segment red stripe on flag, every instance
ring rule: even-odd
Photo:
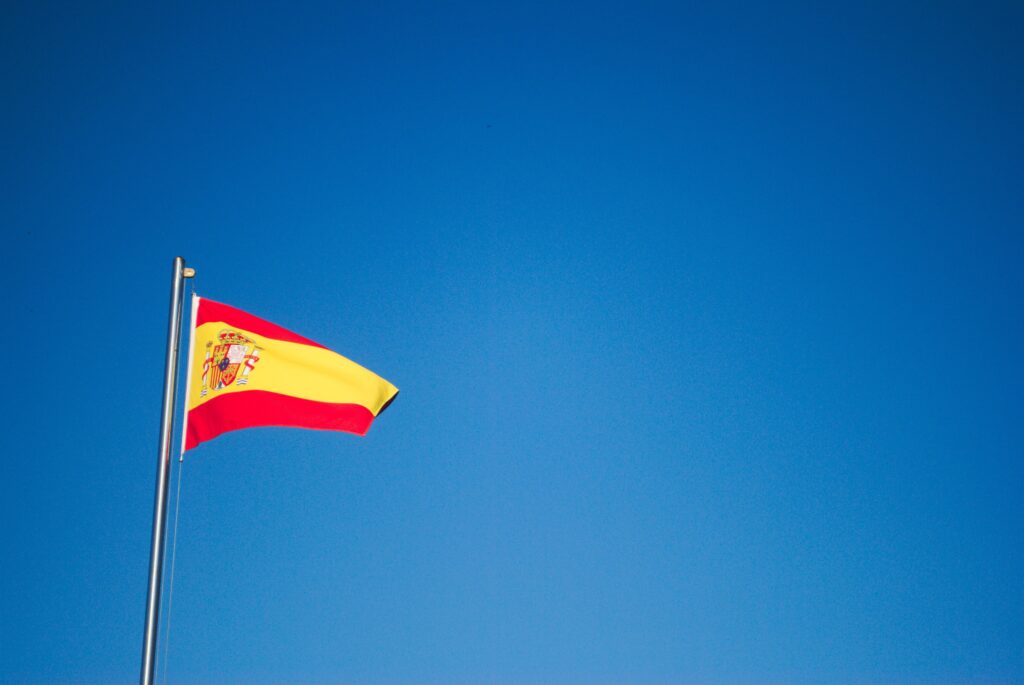
[[[341,431],[364,435],[369,429],[374,417],[371,411],[362,405],[319,402],[260,390],[248,390],[228,394],[212,399],[189,411],[185,449],[190,449],[225,432],[253,427],[272,426]]]
[[[233,307],[201,297],[195,324],[196,328],[208,322],[223,322],[265,337],[285,341],[309,345],[323,348],[324,346],[292,332],[282,327]]]

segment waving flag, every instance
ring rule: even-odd
[[[261,426],[283,426],[342,431],[365,435],[373,421],[397,395],[398,389],[387,381],[355,363],[315,342],[238,309],[193,295],[190,356],[188,370],[184,451],[228,431]]]

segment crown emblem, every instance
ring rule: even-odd
[[[233,384],[241,386],[248,383],[249,376],[259,359],[260,350],[253,341],[237,331],[225,329],[217,333],[216,344],[212,341],[207,343],[203,368],[201,396],[205,397],[211,391],[221,390]]]
[[[221,344],[234,345],[246,345],[251,344],[251,341],[236,331],[226,330],[217,335]]]

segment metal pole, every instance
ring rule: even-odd
[[[158,621],[169,480],[172,433],[177,377],[177,368],[182,312],[183,280],[194,273],[191,269],[185,270],[183,257],[175,257],[173,264],[173,270],[162,408],[154,512],[152,531],[148,589],[140,681],[141,685],[153,685],[154,680]]]

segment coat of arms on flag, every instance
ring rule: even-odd
[[[248,383],[248,376],[259,359],[259,349],[253,341],[236,331],[226,329],[219,332],[215,345],[214,341],[208,342],[203,368],[203,383],[201,395],[205,396],[210,389],[220,390],[237,381],[238,386]]]

